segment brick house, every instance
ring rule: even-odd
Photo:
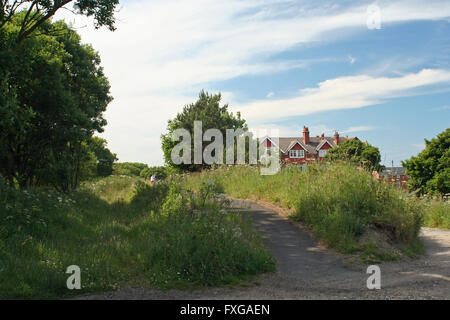
[[[377,171],[373,171],[373,176],[378,180],[385,181],[389,183],[394,184],[398,187],[400,187],[404,189],[407,189],[407,183],[410,179],[408,175],[406,174],[405,169],[406,168],[400,167],[389,167],[391,168],[387,168],[380,172]]]
[[[296,163],[301,164],[318,161],[322,161],[329,149],[337,147],[342,143],[348,140],[359,139],[356,137],[340,137],[338,132],[335,132],[334,137],[325,137],[323,133],[321,136],[311,137],[308,128],[304,126],[302,137],[281,137],[277,138],[269,137],[264,137],[259,144],[261,149],[266,152],[271,148],[278,148],[280,152],[282,162],[287,163]]]

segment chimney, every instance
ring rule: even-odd
[[[321,140],[324,140],[325,137],[323,132],[321,135]]]
[[[307,145],[309,145],[310,141],[309,131],[308,127],[304,126],[303,133],[303,142]]]
[[[339,133],[336,131],[334,135],[334,141],[336,145],[339,145]]]

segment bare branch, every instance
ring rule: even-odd
[[[33,7],[36,5],[38,0],[34,0],[31,5],[28,9],[28,10],[22,22],[21,29],[19,33],[20,34],[25,28],[27,24],[27,21],[28,17],[33,10]]]
[[[63,7],[60,9],[64,9],[68,11],[69,11],[74,14],[78,14],[75,10],[67,8],[68,7]]]
[[[44,15],[37,19],[35,23],[30,27],[26,29],[21,29],[17,40],[18,43],[22,42],[23,40],[33,32],[46,21],[50,18],[55,14],[57,10],[61,8],[67,4],[73,1],[74,0],[64,0],[57,4],[55,3],[54,7],[50,10]]]
[[[25,24],[24,27],[25,30],[33,21],[37,21],[36,17],[37,17],[41,14],[41,10],[39,9],[39,5],[37,2],[36,7],[36,9],[32,16],[31,16]]]

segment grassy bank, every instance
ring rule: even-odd
[[[436,199],[430,200],[423,200],[424,214],[424,222],[423,226],[433,228],[439,228],[443,229],[450,230],[450,203],[442,200]]]
[[[69,195],[63,195],[50,191],[39,190],[17,191],[0,184],[0,298],[57,298],[116,289],[131,284],[138,284],[156,288],[216,285],[234,283],[249,276],[274,269],[274,263],[247,221],[239,215],[225,213],[223,204],[214,200],[213,190],[204,187],[204,192],[196,196],[175,182],[159,183],[151,187],[137,178],[113,176],[86,183],[79,190]],[[69,265],[78,265],[81,269],[81,290],[69,291],[66,286],[68,276],[65,272]]]
[[[343,253],[359,253],[367,261],[388,260],[397,258],[403,253],[414,255],[422,251],[418,236],[422,220],[423,205],[418,201],[407,199],[402,191],[383,183],[377,181],[367,172],[346,164],[323,165],[310,165],[306,171],[297,166],[286,166],[280,173],[270,176],[261,176],[258,168],[245,166],[228,167],[187,175],[185,179],[187,186],[196,189],[204,179],[212,179],[222,184],[227,194],[240,198],[254,198],[276,203],[294,210],[291,219],[307,224],[324,244]]]

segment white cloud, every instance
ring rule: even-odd
[[[331,34],[344,30],[366,32],[366,5],[333,6],[302,2],[259,0],[239,1],[189,0],[147,1],[126,1],[117,16],[117,31],[111,32],[104,29],[94,30],[90,19],[72,15],[63,9],[59,11],[56,18],[66,18],[73,21],[84,42],[90,43],[100,52],[105,73],[110,81],[114,100],[105,115],[109,123],[104,134],[111,148],[123,160],[146,161],[150,163],[162,163],[162,154],[159,143],[159,136],[164,130],[168,119],[180,111],[183,105],[194,101],[200,88],[213,81],[231,79],[240,75],[272,73],[295,68],[304,68],[318,61],[310,60],[271,60],[270,57],[302,43],[327,41]],[[282,116],[343,108],[354,108],[375,103],[383,99],[385,93],[392,94],[402,90],[386,90],[385,81],[398,87],[403,83],[414,82],[414,76],[397,79],[377,79],[360,76],[334,79],[320,83],[318,88],[302,90],[299,100],[278,100],[269,106],[256,101],[252,106],[262,106],[261,114],[249,104],[247,108],[248,121],[269,119],[273,116],[272,107],[276,106]],[[379,2],[383,27],[387,24],[420,19],[444,19],[450,16],[450,3],[446,1],[429,1],[422,3],[418,1]],[[371,95],[363,94],[368,87],[375,92]],[[348,89],[357,90],[353,95]],[[378,83],[382,88],[377,90]]]
[[[296,125],[292,126],[269,123],[268,124],[264,124],[249,126],[249,130],[257,137],[262,137],[267,135],[271,136],[288,137],[302,137],[303,128],[302,126]],[[337,131],[341,134],[345,134],[359,132],[371,131],[377,129],[372,126],[353,126],[343,130],[341,130],[338,128],[331,128],[323,124],[319,125],[312,125],[308,126],[309,131],[311,136],[318,136],[323,133],[327,136],[332,136]]]
[[[249,126],[249,131],[253,133],[257,137],[271,136],[274,137],[278,136],[281,137],[298,137],[302,135],[303,128],[299,126],[295,126],[291,127],[285,125],[273,124],[266,124],[260,125]]]
[[[343,28],[355,28],[362,31],[366,31],[366,5],[355,5],[347,8],[335,7],[317,7],[307,11],[296,10],[290,1],[277,1],[259,0],[243,1],[233,0],[225,1],[199,0],[194,2],[190,0],[170,0],[165,2],[145,1],[133,1],[125,3],[118,15],[117,31],[113,32],[103,29],[94,31],[87,19],[77,16],[75,26],[89,26],[78,30],[85,42],[93,43],[95,48],[101,52],[104,67],[113,85],[123,92],[148,92],[189,87],[211,81],[229,79],[241,75],[273,72],[306,66],[312,61],[268,61],[268,57],[276,53],[282,52],[298,44],[327,39],[327,34],[335,32]],[[379,3],[384,23],[407,21],[414,19],[440,19],[450,16],[450,3],[434,1],[424,4],[417,1]],[[289,9],[280,10],[281,4],[288,4]],[[74,18],[63,10],[59,15]]]
[[[166,131],[167,123],[167,119],[175,117],[177,113],[181,111],[184,105],[195,100],[195,96],[175,97],[169,97],[152,95],[132,96],[116,96],[115,100],[110,104],[105,114],[108,124],[104,132],[100,136],[107,139],[109,149],[118,154],[119,161],[139,161],[154,164],[162,164],[162,153],[160,139],[160,135]]]
[[[362,132],[371,131],[376,129],[375,127],[371,126],[353,126],[343,131],[343,133],[347,133]]]
[[[387,75],[400,75],[404,74],[408,70],[415,69],[427,62],[427,57],[422,56],[406,57],[403,55],[396,55],[392,56],[389,56],[376,63],[365,68],[360,71],[361,73],[370,75],[374,76]]]
[[[341,77],[324,81],[318,84],[318,87],[312,88],[302,89],[297,97],[286,99],[256,101],[246,104],[237,105],[235,109],[240,111],[245,119],[250,119],[257,122],[267,122],[284,119],[289,117],[305,115],[324,111],[359,108],[382,103],[391,98],[414,95],[413,89],[423,88],[435,84],[450,82],[450,71],[438,69],[425,69],[419,72],[407,74],[399,77],[373,77],[364,75]]]
[[[329,136],[333,135],[336,131],[340,133],[341,134],[346,134],[358,132],[362,132],[371,131],[377,129],[373,126],[368,126],[364,125],[356,126],[352,126],[346,129],[334,128],[329,128],[328,126],[324,125],[314,125],[309,127],[309,129],[312,135],[319,135],[323,133],[327,136]]]
[[[322,133],[326,135],[326,136],[330,136],[334,134],[335,131],[340,131],[336,128],[331,128],[326,125],[322,124],[318,125],[314,125],[308,126],[309,131],[311,136],[317,136],[322,134]]]

